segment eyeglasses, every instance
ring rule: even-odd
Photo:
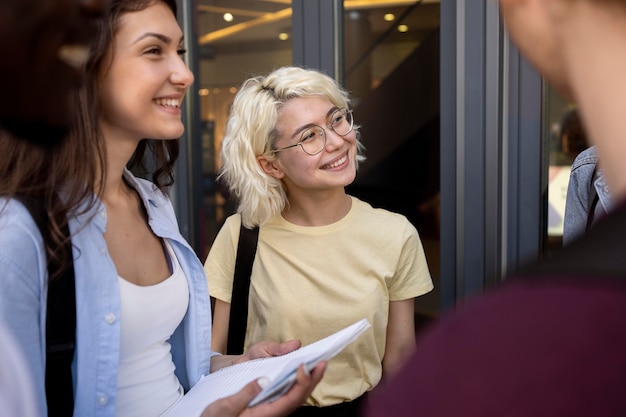
[[[330,120],[330,124],[324,128],[320,126],[315,125],[307,129],[302,133],[300,141],[296,144],[273,150],[274,153],[298,146],[301,146],[304,152],[312,156],[318,154],[324,149],[326,142],[326,129],[328,128],[336,134],[340,136],[344,136],[350,133],[353,129],[353,123],[352,110],[345,108],[341,108],[332,113]]]

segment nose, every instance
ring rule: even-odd
[[[337,148],[342,146],[344,141],[345,140],[343,136],[338,135],[332,128],[328,127],[325,130],[324,135],[325,133],[326,141],[325,146],[328,147],[332,149]]]
[[[82,12],[88,15],[93,16],[99,16],[105,13],[108,9],[110,5],[110,0],[79,0],[79,6]]]
[[[174,67],[170,76],[170,80],[173,84],[181,86],[185,88],[189,87],[194,81],[194,76],[193,74],[182,58],[177,59]]]

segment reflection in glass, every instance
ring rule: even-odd
[[[233,203],[229,200],[227,190],[215,180],[219,167],[219,157],[220,147],[230,106],[240,84],[252,75],[267,73],[278,66],[290,65],[292,61],[291,28],[291,1],[205,0],[200,0],[197,9],[197,16],[200,50],[199,73],[196,78],[195,88],[200,96],[201,107],[200,111],[203,129],[202,147],[203,165],[203,204],[201,218],[201,247],[198,251],[202,259],[206,256],[219,228],[227,216],[234,211]]]
[[[417,228],[423,243],[435,286],[434,292],[418,298],[416,304],[416,319],[437,316],[439,309],[439,224],[440,148],[439,125],[440,104],[439,97],[439,51],[440,3],[431,1],[403,1],[382,7],[379,2],[353,2],[346,0],[344,4],[344,41],[345,85],[351,94],[355,120],[360,126],[367,160],[360,165],[356,181],[347,189],[350,193],[376,206],[404,214]]]
[[[569,102],[548,85],[546,85],[544,101],[544,148],[548,153],[548,198],[547,221],[547,250],[551,251],[561,246],[565,219],[566,200],[572,164],[578,154],[590,146],[582,121],[575,103]]]

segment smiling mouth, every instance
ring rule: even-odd
[[[63,45],[58,52],[58,57],[59,59],[77,70],[82,70],[89,57],[89,48],[84,45]]]
[[[180,106],[180,100],[178,99],[155,99],[154,102],[158,105],[168,107],[172,107],[179,108]]]
[[[347,154],[341,158],[333,163],[322,166],[322,169],[331,169],[335,167],[339,166],[343,164],[347,161]]]

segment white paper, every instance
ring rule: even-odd
[[[335,356],[371,325],[365,318],[355,323],[325,338],[282,356],[264,358],[253,360],[227,367],[203,377],[173,408],[163,415],[163,417],[195,417],[200,416],[202,412],[208,405],[221,398],[229,396],[238,392],[248,383],[262,377],[267,379],[267,385],[253,400],[249,405],[253,406],[264,402],[271,401],[288,391],[295,381],[298,367],[302,364],[310,371],[321,361],[330,359]]]

